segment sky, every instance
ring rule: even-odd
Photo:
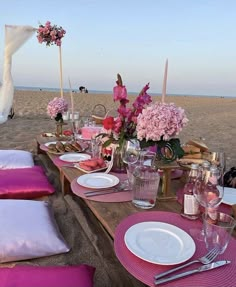
[[[39,1],[31,0],[1,0],[0,16],[0,83],[2,79],[2,71],[4,59],[4,44],[5,24],[14,25],[28,25],[38,28],[39,24],[45,24],[47,20],[58,26],[62,26],[66,30],[66,34],[62,41],[62,57],[63,87],[68,89],[70,80],[73,89],[78,89],[81,85],[91,90],[111,91],[115,83],[117,73],[120,73],[128,92],[139,92],[146,83],[150,83],[150,93],[161,93],[166,59],[168,59],[168,69],[167,94],[202,95],[236,97],[236,19],[235,15],[236,7],[236,0],[89,0],[43,0]],[[55,45],[48,47],[44,44],[39,44],[35,33],[12,57],[12,74],[15,86],[60,88],[59,48]]]

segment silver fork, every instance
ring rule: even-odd
[[[154,276],[155,279],[158,279],[176,271],[177,271],[192,264],[197,263],[208,264],[210,263],[216,258],[219,253],[219,252],[218,248],[213,248],[213,249],[209,251],[206,255],[195,260],[189,262],[185,264],[175,268],[171,269],[167,271]]]

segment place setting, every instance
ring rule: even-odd
[[[102,202],[123,202],[132,200],[132,193],[130,188],[125,184],[125,179],[126,181],[128,175],[124,174],[109,173],[101,172],[92,173],[84,174],[74,179],[71,183],[71,189],[73,193],[82,198],[89,200],[97,201]]]
[[[236,242],[234,238],[230,239],[232,231],[235,226],[235,222],[230,216],[219,213],[218,216],[219,225],[210,223],[206,218],[203,223],[206,234],[205,241],[200,241],[194,236],[190,235],[190,230],[192,223],[182,218],[179,214],[169,212],[153,211],[149,212],[139,212],[124,219],[118,226],[115,231],[114,246],[115,252],[117,257],[123,266],[135,277],[142,282],[149,286],[214,286],[234,286],[236,275],[234,271],[236,262],[235,257],[232,251],[236,246]],[[203,265],[199,258],[205,257],[210,250],[211,254],[208,257],[208,263],[215,262],[210,265]],[[187,276],[186,272],[194,270],[194,273],[210,270],[211,267],[211,271],[202,273],[197,275]],[[193,223],[200,229],[203,224],[199,221]],[[217,232],[218,236],[218,242],[213,235]],[[172,272],[172,268],[179,268]],[[214,270],[215,267],[221,267]],[[165,285],[166,281],[169,284]]]

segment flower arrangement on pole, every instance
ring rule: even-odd
[[[61,50],[62,38],[65,36],[66,32],[61,26],[53,25],[52,25],[50,21],[46,21],[45,25],[40,24],[38,29],[37,30],[37,37],[39,44],[46,43],[46,46],[57,45],[59,48],[60,72],[60,81],[61,97],[63,97],[63,90],[62,71],[62,59]]]

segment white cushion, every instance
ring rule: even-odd
[[[20,150],[0,150],[0,169],[8,169],[21,168],[25,168],[34,166],[33,156],[31,152]]]
[[[52,208],[48,203],[43,201],[23,200],[16,200],[6,199],[0,201],[0,263],[6,262],[23,260],[68,252],[69,248],[65,242],[59,230],[53,215]]]

